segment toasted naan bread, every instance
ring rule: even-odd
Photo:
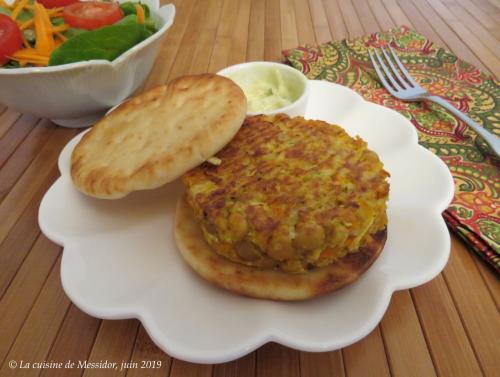
[[[165,85],[154,88],[124,103],[97,123],[81,140],[72,153],[71,162],[71,176],[76,187],[85,194],[99,198],[112,199],[120,198],[135,190],[153,189],[173,180],[211,157],[232,139],[244,121],[246,110],[246,98],[241,89],[229,79],[213,74],[202,74],[181,77]]]
[[[184,259],[201,277],[218,286],[239,294],[259,298],[288,301],[309,299],[338,289],[354,281],[372,265],[382,251],[387,235],[386,228],[374,235],[372,241],[356,252],[348,254],[332,265],[316,269],[309,272],[296,274],[275,270],[262,270],[233,262],[215,253],[205,241],[199,226],[192,215],[191,210],[184,199],[180,199],[177,206],[175,225],[175,237],[177,245]]]

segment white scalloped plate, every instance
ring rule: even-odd
[[[311,81],[310,100],[306,116],[340,124],[352,135],[360,134],[380,156],[391,175],[390,184],[388,239],[382,254],[370,269],[355,283],[334,293],[309,301],[292,303],[276,302],[241,297],[212,286],[196,276],[183,261],[175,245],[173,234],[175,204],[182,190],[178,181],[153,191],[138,192],[118,201],[103,201],[84,196],[73,188],[69,172],[70,155],[81,134],[68,143],[59,157],[60,177],[46,193],[39,210],[39,225],[46,236],[64,247],[61,269],[62,284],[66,293],[79,308],[93,316],[109,319],[138,318],[158,346],[174,357],[192,362],[207,363],[225,362],[242,356],[271,340],[304,351],[330,351],[349,345],[367,335],[378,324],[385,312],[393,291],[417,286],[435,277],[444,267],[449,256],[450,238],[441,214],[453,198],[453,181],[445,163],[417,143],[417,135],[409,121],[394,111],[365,101],[356,93],[345,87],[321,81]]]

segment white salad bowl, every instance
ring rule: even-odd
[[[166,32],[173,23],[175,15],[175,6],[171,4],[160,7],[159,0],[140,0],[149,7],[158,29],[156,33],[127,51],[111,62],[104,60],[94,60],[49,67],[29,67],[9,69],[0,69],[0,102],[20,112],[51,119],[56,124],[67,127],[83,127],[91,125],[97,120],[110,108],[120,103],[134,92],[145,81],[151,70]]]

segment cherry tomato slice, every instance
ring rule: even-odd
[[[74,3],[78,2],[78,0],[36,0],[47,8],[63,7],[71,4]]]
[[[96,29],[104,26],[113,24],[123,18],[123,14],[118,4],[117,3],[97,2],[91,1],[93,2],[78,2],[64,7],[63,12],[63,16],[66,23],[75,28],[78,28],[90,30]]]
[[[13,53],[22,48],[22,37],[21,32],[15,21],[14,21],[9,17],[3,14],[0,14],[0,66],[4,64],[9,60],[8,56],[12,55]]]

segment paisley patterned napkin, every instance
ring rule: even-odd
[[[455,196],[451,205],[443,214],[448,226],[500,274],[500,162],[487,152],[489,147],[467,126],[437,105],[423,102],[403,102],[391,96],[380,84],[368,56],[367,47],[379,47],[390,43],[417,82],[429,91],[446,99],[495,134],[500,135],[500,83],[493,78],[407,27],[403,26],[388,31],[354,39],[331,42],[317,46],[304,46],[282,52],[287,62],[310,78],[330,81],[350,87],[368,100],[396,110],[408,119],[417,129],[420,144],[439,156],[449,167],[455,182]]]

